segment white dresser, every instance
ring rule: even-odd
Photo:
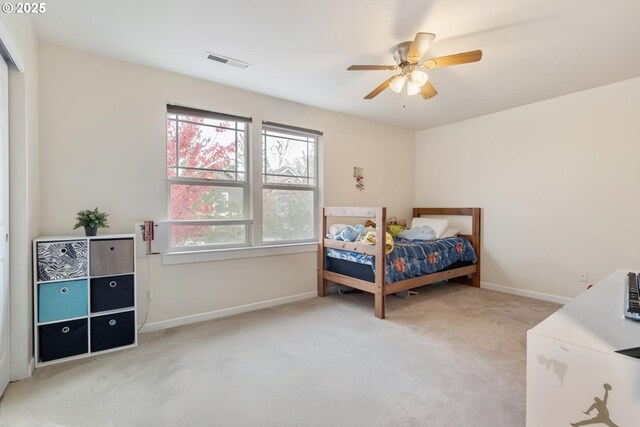
[[[626,275],[630,270],[620,269],[609,275],[528,332],[527,337],[527,382],[526,419],[528,427],[577,426],[587,425],[602,426],[635,427],[640,426],[640,359],[618,354],[616,350],[640,347],[640,322],[625,319],[622,314]]]

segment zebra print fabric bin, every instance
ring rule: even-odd
[[[38,280],[43,281],[62,280],[87,276],[88,246],[86,239],[76,241],[54,242],[41,242],[37,243],[37,252]]]

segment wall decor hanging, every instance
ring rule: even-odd
[[[364,187],[364,183],[363,168],[361,167],[354,166],[354,177],[356,181],[356,188],[361,191],[365,189]]]

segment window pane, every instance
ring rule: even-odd
[[[235,170],[236,138],[236,131],[185,122],[178,122],[178,166],[207,169],[230,170]]]
[[[304,177],[287,176],[281,175],[265,175],[265,182],[270,183],[298,184],[310,184],[308,178]]]
[[[179,114],[177,118],[181,121],[185,121],[189,122],[200,123],[211,126],[233,129],[236,129],[236,122],[234,121],[222,120],[205,117],[186,115]],[[244,123],[238,123],[238,129],[244,129]]]
[[[170,120],[169,115],[167,122],[167,166],[177,166],[176,153],[176,132],[177,122],[174,120]],[[173,169],[173,173],[175,174],[175,169]],[[169,169],[170,174],[172,169]]]
[[[315,167],[313,144],[308,141],[314,141],[314,138],[309,138],[283,134],[270,131],[263,132],[263,174],[270,174],[303,177],[314,176],[314,171],[311,170]],[[274,182],[266,177],[265,176],[264,182]]]
[[[238,174],[234,172],[219,171],[207,170],[193,169],[179,168],[179,177],[190,178],[212,180],[224,180],[239,181],[243,181],[244,179],[240,177],[236,178]]]
[[[245,132],[237,132],[237,147],[236,151],[237,165],[237,171],[245,171],[245,162],[246,164],[245,155]]]
[[[263,241],[281,241],[310,239],[314,238],[314,195],[313,191],[298,190],[285,190],[263,189]]]
[[[243,194],[243,188],[200,185],[194,185],[172,184],[170,189],[171,207],[171,219],[176,220],[195,220],[199,219],[203,220],[218,219],[244,219],[243,205],[244,201]]]
[[[194,247],[206,245],[239,244],[245,243],[245,225],[172,225],[171,245],[177,247],[194,246]]]
[[[308,146],[309,153],[308,157],[309,171],[309,176],[311,177],[315,177],[315,143],[309,143]]]

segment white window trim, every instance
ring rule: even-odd
[[[260,234],[260,245],[283,245],[294,243],[317,242],[319,231],[320,189],[320,172],[321,132],[307,131],[303,129],[270,122],[263,121],[258,133],[260,144],[259,157],[253,161],[259,161],[260,167],[258,169],[260,173],[259,176],[260,190],[256,191],[259,195],[261,204],[263,189],[298,190],[313,191],[313,201],[314,205],[313,214],[313,236],[308,239],[280,241],[272,241],[264,242],[262,239],[263,230],[261,225],[257,234]],[[315,185],[301,184],[265,183],[263,180],[263,161],[262,156],[263,132],[264,130],[282,131],[280,132],[307,137],[313,134],[315,139],[314,158],[314,175]],[[254,209],[254,218],[259,218],[262,222],[262,204],[257,217]]]
[[[317,251],[319,228],[319,212],[321,201],[323,175],[322,170],[321,132],[309,131],[305,129],[268,122],[262,122],[262,126],[254,126],[250,117],[245,124],[245,174],[246,178],[245,182],[226,180],[201,180],[166,176],[167,210],[170,224],[190,223],[208,225],[245,224],[245,242],[241,244],[169,247],[169,252],[161,254],[163,265],[169,265],[282,255],[313,252]],[[263,183],[262,160],[263,128],[307,135],[315,134],[315,151],[314,161],[316,185],[305,185],[270,183]],[[264,188],[312,190],[314,203],[313,216],[313,237],[308,239],[285,241],[262,241],[262,233],[262,196]],[[171,200],[170,196],[171,184],[189,183],[190,182],[200,185],[243,187],[245,208],[243,220],[171,220]],[[225,116],[224,113],[210,112],[216,115]],[[260,167],[253,167],[254,163]]]
[[[245,225],[245,237],[244,242],[240,243],[191,246],[173,246],[169,243],[169,253],[196,252],[211,250],[212,251],[251,247],[254,222],[251,218],[251,183],[250,179],[251,163],[251,156],[249,152],[251,148],[252,126],[251,119],[239,120],[244,118],[237,116],[230,116],[220,113],[202,110],[216,117],[242,122],[245,126],[244,132],[245,170],[245,181],[210,179],[204,179],[166,176],[166,188],[167,216],[172,227],[179,224],[208,225]],[[224,220],[217,219],[205,220],[178,220],[171,218],[171,186],[174,184],[198,185],[216,187],[230,187],[243,188],[243,197],[244,219]],[[165,123],[169,114],[177,114],[167,111],[165,115]],[[165,149],[165,156],[168,154]]]
[[[189,184],[216,187],[230,187],[243,188],[243,194],[245,210],[243,219],[230,219],[192,220],[185,220],[169,219],[172,228],[175,225],[245,225],[245,239],[243,243],[190,246],[169,246],[171,252],[176,252],[208,250],[215,250],[229,248],[234,248],[247,247],[251,246],[251,235],[254,221],[249,218],[250,204],[246,202],[249,197],[250,187],[248,180],[244,182],[232,181],[213,180],[207,181],[179,178],[173,178],[167,177],[167,186],[166,190],[167,198],[167,211],[170,217],[171,207],[171,184]]]

